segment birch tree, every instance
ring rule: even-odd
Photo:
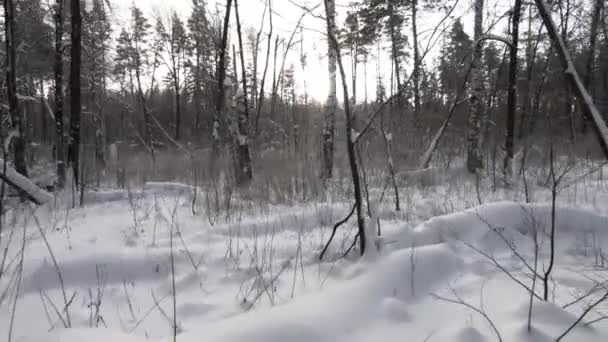
[[[481,149],[481,125],[485,110],[483,98],[483,81],[481,60],[483,49],[482,32],[484,0],[475,0],[474,38],[473,57],[471,71],[471,93],[469,101],[470,105],[470,111],[468,119],[467,146],[467,169],[472,173],[476,173],[483,168]]]
[[[324,113],[324,123],[322,139],[322,166],[321,175],[322,179],[327,180],[331,179],[333,175],[334,161],[334,145],[337,103],[337,57],[338,51],[331,40],[332,34],[335,38],[335,18],[336,14],[335,7],[335,0],[325,0],[325,9],[328,23],[327,27],[328,39],[328,64],[329,86],[328,95],[325,106]]]

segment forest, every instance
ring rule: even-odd
[[[415,340],[424,341],[603,341],[608,339],[608,179],[608,19],[606,0],[185,0],[165,3],[149,0],[2,0],[0,60],[4,65],[0,95],[0,341],[42,341],[328,341]]]

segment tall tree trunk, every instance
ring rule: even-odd
[[[226,0],[226,10],[223,24],[222,39],[219,54],[219,63],[217,71],[218,78],[215,111],[213,119],[212,138],[213,136],[212,160],[216,160],[219,154],[220,140],[220,119],[225,109],[225,103],[224,84],[226,73],[226,55],[230,15],[232,4],[232,0]]]
[[[57,182],[56,186],[60,189],[64,187],[66,175],[66,149],[64,135],[64,119],[63,102],[64,98],[63,93],[63,48],[64,20],[63,16],[64,8],[64,0],[57,0],[56,3],[54,16],[55,32],[54,76],[54,103],[55,107],[54,114],[55,118],[56,134],[55,143]]]
[[[241,71],[242,73],[241,81],[243,89],[243,94],[242,99],[244,108],[238,111],[237,138],[237,177],[237,181],[239,185],[244,185],[250,182],[252,177],[251,159],[249,149],[249,109],[247,89],[247,80],[243,46],[240,20],[238,6],[238,0],[234,0],[235,14],[237,25],[237,31],[240,54]],[[240,104],[241,99],[237,98]]]
[[[357,85],[357,78],[358,56],[358,47],[356,42],[355,44],[355,48],[351,50],[352,63],[351,64],[351,76],[352,98],[351,102],[353,107],[353,109],[357,102],[357,91],[356,93]]]
[[[362,194],[358,168],[356,157],[353,129],[353,118],[350,107],[346,77],[343,65],[340,56],[339,48],[336,33],[335,10],[335,0],[324,0],[325,5],[330,57],[335,63],[333,67],[333,81],[330,80],[334,87],[334,103],[336,100],[335,94],[336,64],[337,62],[341,76],[343,91],[344,108],[346,120],[346,134],[347,150],[351,175],[352,177],[358,228],[359,243],[361,256],[365,253],[367,240],[364,220],[363,215]],[[330,75],[332,71],[331,62],[330,63]]]
[[[574,142],[576,138],[576,133],[574,119],[574,103],[572,95],[572,86],[567,82],[564,83],[565,90],[564,101],[564,114],[568,120],[570,137],[571,142]],[[561,0],[557,2],[559,10],[561,22],[561,38],[565,45],[567,50],[569,44],[568,40],[569,22],[572,8],[570,0]],[[565,12],[564,9],[564,1],[565,3]]]
[[[23,119],[18,107],[16,76],[16,57],[15,34],[15,6],[13,0],[4,0],[5,18],[5,24],[6,64],[6,80],[9,110],[12,128],[15,170],[19,173],[27,177],[26,153],[25,130]]]
[[[368,60],[367,53],[364,58],[364,104],[366,109],[367,109],[368,101],[368,90],[367,86],[368,74],[367,70],[368,66]]]
[[[484,0],[475,0],[474,40],[474,47],[471,74],[472,75],[471,82],[470,112],[468,119],[467,150],[467,167],[469,172],[476,173],[483,168],[481,152],[481,123],[484,115],[483,88],[483,84],[482,67],[481,63],[483,47],[481,38],[483,34],[483,16]]]
[[[196,66],[195,64],[196,75],[194,81],[194,98],[193,98],[195,110],[195,123],[194,128],[193,137],[199,137],[198,133],[201,127],[202,112],[202,106],[201,97],[203,96],[203,92],[201,90],[202,86],[201,73],[202,68],[201,67],[201,50],[200,46],[196,46]]]
[[[333,175],[334,149],[335,125],[336,121],[335,115],[337,110],[337,94],[336,90],[337,74],[337,57],[338,51],[331,40],[335,27],[331,27],[335,24],[335,0],[325,0],[326,13],[327,17],[328,45],[328,62],[329,84],[329,91],[325,107],[322,149],[322,164],[321,177],[325,180],[331,179]]]
[[[271,98],[270,117],[274,119],[274,117],[276,102],[278,96],[277,91],[278,84],[277,77],[278,77],[277,72],[278,53],[279,43],[279,37],[278,34],[275,40],[274,52],[273,63],[273,82],[272,89]]]
[[[594,8],[590,30],[590,36],[588,54],[586,60],[584,82],[585,87],[593,97],[594,91],[594,71],[596,64],[596,58],[595,58],[597,47],[597,42],[598,30],[604,5],[604,0],[595,0]],[[588,114],[583,117],[582,126],[582,132],[586,133],[588,126]]]
[[[417,12],[418,0],[411,0],[412,31],[414,60],[413,63],[413,71],[412,75],[414,98],[414,122],[417,128],[420,125],[419,121],[421,101],[420,94],[420,57],[418,43]]]
[[[515,120],[517,104],[517,92],[518,54],[519,31],[519,27],[521,12],[522,0],[515,0],[515,5],[513,9],[512,20],[512,40],[510,49],[509,77],[507,107],[507,120],[505,140],[505,156],[503,162],[503,172],[505,185],[509,186],[512,179],[512,166],[514,154],[514,140]]]
[[[529,125],[528,121],[530,117],[530,112],[532,109],[532,83],[534,72],[534,67],[539,45],[541,41],[540,36],[542,29],[542,25],[538,31],[538,38],[533,44],[532,33],[532,10],[533,4],[529,4],[528,15],[528,31],[527,38],[528,40],[526,50],[526,80],[524,84],[525,88],[523,94],[521,117],[518,130],[518,139],[528,138],[527,134],[527,128]]]
[[[70,142],[68,148],[68,160],[72,166],[74,180],[76,185],[79,186],[79,166],[80,130],[81,108],[81,17],[80,1],[71,1],[71,51],[70,74]]]
[[[269,32],[267,38],[267,47],[265,63],[264,69],[262,74],[262,78],[260,84],[259,99],[257,103],[257,108],[255,120],[255,135],[257,136],[259,132],[259,121],[261,114],[265,93],[265,84],[268,68],[270,57],[273,29],[273,23],[272,19],[273,15],[272,8],[272,4],[271,0],[268,0],[269,22]]]
[[[176,80],[174,85],[175,97],[176,108],[175,121],[175,138],[178,142],[181,138],[181,123],[182,119],[181,106],[181,96],[180,89],[179,80],[180,79]]]
[[[395,30],[394,23],[392,18],[395,16],[393,4],[389,2],[389,17],[390,15],[389,24],[389,30],[391,42],[391,50],[394,69],[393,71],[394,73],[396,84],[396,93],[400,94],[401,90],[400,65],[398,56],[397,41],[397,36]],[[399,95],[399,103],[401,100],[402,96]],[[391,93],[393,88],[391,83]]]
[[[137,92],[142,108],[144,120],[144,140],[147,145],[146,147],[149,149],[153,162],[155,162],[155,156],[153,143],[152,136],[152,122],[150,113],[147,104],[146,96],[144,92],[143,87],[141,80],[141,63],[139,57],[136,57],[135,70],[135,75],[138,89]],[[152,94],[152,88],[151,91]]]
[[[593,100],[585,88],[583,82],[577,72],[571,57],[564,42],[557,32],[557,30],[547,6],[543,0],[535,0],[539,11],[549,35],[558,54],[561,64],[570,83],[576,92],[582,108],[584,108],[590,117],[597,137],[605,157],[608,158],[608,128],[602,116],[593,102]]]
[[[256,34],[252,55],[252,66],[253,68],[251,78],[251,89],[252,87],[251,96],[251,107],[255,109],[257,108],[258,94],[258,69],[259,49],[260,41],[264,25],[265,17],[268,10],[268,3],[265,3],[265,6],[259,29]]]

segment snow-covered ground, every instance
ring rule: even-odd
[[[9,273],[0,278],[0,312],[0,339],[7,338],[11,321],[13,341],[172,341],[174,309],[179,341],[499,341],[530,341],[553,341],[574,323],[583,311],[606,293],[608,234],[608,184],[594,176],[580,180],[573,176],[573,183],[560,192],[556,217],[555,267],[549,280],[548,302],[543,301],[543,280],[535,279],[531,331],[527,331],[532,273],[535,263],[535,235],[538,245],[537,273],[542,276],[550,263],[549,236],[551,217],[550,190],[534,185],[533,204],[523,204],[521,192],[502,191],[481,193],[483,204],[479,205],[474,186],[443,179],[424,186],[406,185],[401,189],[403,211],[394,214],[390,197],[372,207],[380,222],[381,236],[371,245],[380,247],[359,260],[354,250],[346,259],[341,257],[354,238],[354,220],[341,228],[323,263],[318,257],[333,225],[349,212],[352,204],[341,200],[293,205],[260,205],[240,199],[216,215],[205,209],[205,201],[200,199],[193,216],[191,203],[192,189],[186,185],[153,183],[134,193],[114,191],[87,195],[87,207],[72,210],[62,201],[40,208],[29,207],[10,213],[0,243],[2,253],[9,240]],[[607,303],[599,303],[563,341],[608,341]],[[24,228],[26,243],[22,277],[17,276]],[[376,220],[369,220],[370,231],[376,231]]]

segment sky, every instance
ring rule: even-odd
[[[294,36],[295,46],[290,50],[284,68],[294,65],[296,84],[296,92],[300,95],[304,94],[305,84],[307,95],[320,102],[325,101],[329,86],[327,67],[327,43],[324,34],[326,22],[309,14],[302,20],[303,36],[299,32]],[[134,4],[143,9],[147,17],[151,19],[159,14],[165,15],[175,10],[185,18],[190,14],[191,0],[111,0],[114,4],[114,11],[119,23],[127,21],[129,14],[129,7]],[[303,11],[300,7],[296,6],[292,2],[311,8],[322,3],[322,0],[272,0],[274,32],[287,41]],[[251,29],[255,31],[259,29],[265,8],[265,0],[239,0],[241,22],[244,31]],[[376,62],[371,62],[367,69],[367,83],[364,78],[362,65],[359,66],[357,89],[358,99],[363,100],[366,86],[371,100],[375,93],[377,71]],[[428,45],[428,36],[443,15],[420,11],[419,26],[421,50]],[[472,37],[472,0],[459,0],[459,6],[452,17],[463,17],[464,28]],[[387,87],[390,77],[390,62],[388,54],[384,52],[379,64],[379,70]],[[351,0],[337,0],[338,26],[343,20]],[[208,9],[213,12],[217,5],[223,16],[226,0],[208,0]],[[426,57],[425,64],[432,65],[438,53],[440,40],[431,53]],[[266,49],[265,38],[260,44],[260,65],[257,69],[262,70]],[[299,63],[301,48],[307,56],[307,65],[304,71]],[[505,0],[486,0],[488,10],[497,11],[493,8]],[[344,62],[350,88],[350,59],[344,55]],[[321,4],[313,13],[320,16],[325,10]],[[264,33],[268,32],[268,13],[264,21]],[[342,100],[341,87],[338,87],[338,98]],[[279,66],[283,54],[281,49],[279,53]],[[406,73],[411,69],[411,65],[405,65]],[[234,24],[234,11],[230,22]],[[491,21],[491,17],[487,16],[487,21]],[[235,31],[232,36],[236,37]]]

